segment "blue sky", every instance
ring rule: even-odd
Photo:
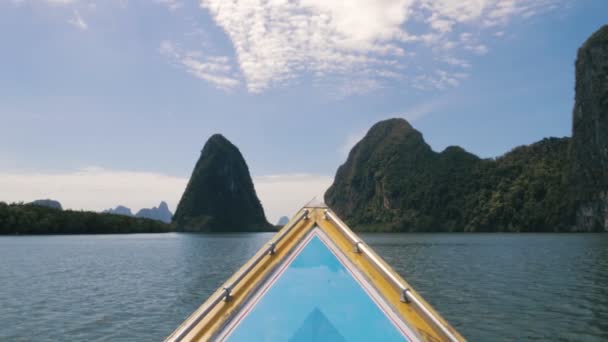
[[[222,133],[240,148],[248,163],[270,221],[293,212],[310,196],[323,193],[349,149],[374,122],[391,117],[407,117],[437,152],[450,145],[459,145],[483,157],[493,157],[548,136],[570,135],[576,49],[607,20],[608,2],[601,0],[404,0],[300,1],[212,0],[0,0],[0,120],[0,201],[26,201],[41,197],[55,197],[68,207],[99,210],[122,203],[135,209],[165,200],[174,208],[204,143],[212,133]]]

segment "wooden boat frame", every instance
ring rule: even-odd
[[[463,337],[452,327],[402,278],[349,228],[335,213],[324,204],[318,203],[305,206],[264,246],[238,271],[231,277],[202,305],[168,337],[165,341],[206,341],[215,339],[217,335],[231,320],[277,267],[289,256],[291,251],[307,236],[309,232],[317,227],[325,233],[344,254],[347,259],[358,269],[393,308],[397,315],[417,333],[422,341],[466,341]]]

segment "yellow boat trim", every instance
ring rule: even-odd
[[[205,341],[214,340],[227,324],[240,312],[242,308],[272,273],[288,258],[295,247],[306,238],[312,229],[320,229],[371,284],[387,303],[391,303],[393,311],[416,332],[423,341],[466,341],[463,337],[452,327],[404,280],[349,229],[332,211],[322,204],[305,206],[277,233],[270,244],[261,248],[256,254],[219,289],[168,337],[165,341]],[[395,285],[396,281],[408,291],[403,291]]]

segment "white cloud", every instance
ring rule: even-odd
[[[236,52],[236,57],[249,91],[260,92],[274,85],[280,85],[308,71],[316,77],[327,77],[335,74],[352,76],[356,79],[362,79],[362,75],[371,76],[365,82],[382,82],[377,75],[408,71],[394,69],[395,62],[401,62],[412,44],[423,43],[437,51],[457,49],[462,52],[483,55],[489,52],[488,46],[481,42],[468,31],[477,32],[484,27],[504,25],[515,17],[532,16],[551,8],[551,4],[562,0],[541,0],[532,2],[527,0],[357,0],[343,1],[309,0],[292,1],[282,0],[200,0],[201,6],[209,11],[213,19],[228,35]],[[359,87],[355,85],[346,88],[346,93],[359,94],[359,89],[377,90],[381,85]],[[422,26],[423,32],[416,36],[409,33],[405,27],[413,23]],[[459,84],[459,79],[454,77],[441,81],[442,87]],[[458,33],[469,35],[470,42],[465,44],[452,36]],[[469,62],[464,61],[451,66],[470,66]],[[426,73],[418,77],[425,77],[429,74],[428,69]]]
[[[450,56],[445,56],[441,58],[440,57],[440,61],[452,66],[456,66],[463,69],[467,69],[471,68],[471,64],[468,62],[462,59]]]
[[[446,21],[452,24],[473,23],[480,23],[486,26],[506,25],[513,17],[520,16],[532,16],[544,11],[553,9],[553,5],[561,0],[452,0],[420,0],[421,6],[423,8],[431,13],[429,19],[432,27],[434,22]]]
[[[511,23],[557,9],[557,5],[571,0],[353,0],[343,1],[321,0],[196,0],[225,33],[235,54],[226,62],[220,59],[214,60],[212,55],[197,50],[209,41],[198,42],[180,50],[178,44],[166,41],[161,44],[161,51],[185,71],[222,89],[234,89],[243,83],[251,93],[259,93],[269,88],[298,82],[304,76],[312,76],[313,85],[331,85],[340,96],[352,96],[384,88],[397,79],[402,85],[428,89],[445,89],[459,85],[464,78],[453,76],[463,71],[458,69],[472,69],[474,59],[489,53],[494,40],[508,32]],[[118,3],[127,4],[126,0],[99,2],[92,0],[11,0],[15,3],[32,3],[62,6],[70,16],[69,23],[84,30],[89,26],[81,15],[92,16],[86,9],[92,6],[107,6]],[[185,0],[154,0],[145,3],[162,4],[173,11],[186,6]],[[192,21],[196,17],[186,11],[178,11],[184,21]],[[438,77],[437,68],[445,69],[452,77]],[[437,66],[427,61],[446,62],[447,66]],[[404,65],[424,66],[421,71]],[[205,46],[205,51],[216,51],[213,46]],[[193,32],[184,32],[184,38]],[[214,47],[225,48],[222,43]]]
[[[69,23],[78,28],[82,30],[86,30],[88,29],[88,25],[81,16],[78,10],[74,10],[73,15],[73,17],[68,20]]]
[[[201,0],[201,6],[208,9],[217,24],[222,27],[232,41],[240,67],[246,80],[248,89],[252,92],[260,92],[274,84],[280,84],[306,71],[325,76],[334,73],[348,74],[359,70],[382,69],[386,67],[387,57],[403,55],[403,49],[396,45],[396,41],[406,40],[409,36],[401,27],[408,14],[408,7],[414,0],[369,0],[343,1],[305,0],[294,2],[279,0],[266,1],[258,0],[238,0],[234,1],[212,0]]]
[[[479,55],[484,55],[488,53],[489,51],[488,47],[482,44],[477,44],[479,45],[472,46],[468,48],[471,51]]]
[[[187,184],[188,179],[150,172],[111,170],[95,167],[88,167],[78,171],[61,173],[32,173],[0,172],[0,200],[7,202],[27,202],[38,199],[50,198],[60,201],[65,208],[99,211],[120,205],[124,205],[135,211],[141,208],[156,206],[162,200],[167,201],[173,212]],[[274,224],[283,215],[290,216],[313,197],[317,195],[323,195],[333,179],[329,176],[298,174],[253,177],[256,190],[265,210],[267,218]]]
[[[371,78],[362,78],[360,79],[345,80],[340,85],[339,83],[337,91],[336,98],[342,98],[349,97],[355,95],[360,95],[368,93],[382,88],[381,82],[377,79]],[[387,74],[381,75],[376,75],[380,77]]]
[[[432,72],[427,74],[423,74],[416,77],[413,81],[412,86],[420,90],[443,90],[455,87],[461,84],[461,81],[467,79],[469,76],[469,74],[464,72],[454,72],[448,71],[441,69],[436,69]]]
[[[178,0],[154,0],[158,3],[167,6],[170,10],[174,11],[184,6],[183,2]]]
[[[211,83],[218,88],[226,90],[232,89],[238,86],[240,82],[232,68],[232,64],[229,58],[225,56],[207,56],[200,51],[184,51],[171,41],[162,41],[160,47],[160,53],[169,58],[176,65],[184,69],[189,73],[196,77]]]

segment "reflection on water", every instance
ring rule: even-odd
[[[162,340],[273,235],[268,233],[215,235],[190,234],[0,237],[0,340],[64,340],[68,336],[73,340],[121,341],[134,340]],[[371,245],[465,336],[473,341],[500,340],[608,340],[608,235],[591,234],[587,235],[425,234],[364,235],[365,240]]]

